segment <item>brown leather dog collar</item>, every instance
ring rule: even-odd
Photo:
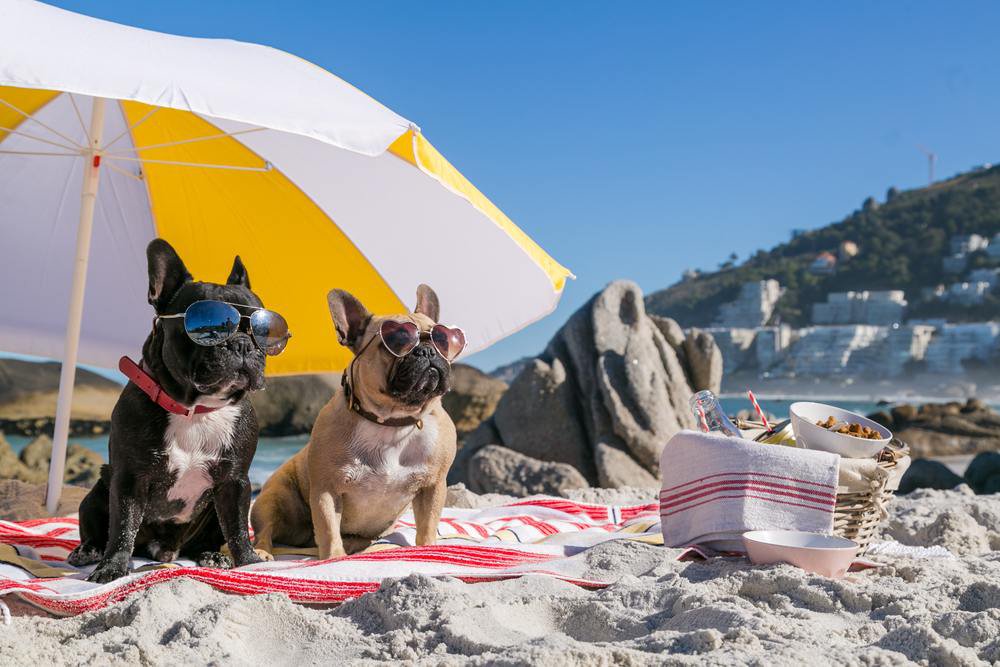
[[[349,409],[370,422],[385,426],[398,427],[415,426],[422,431],[423,425],[423,419],[411,416],[407,417],[389,418],[384,419],[363,408],[360,402],[354,394],[351,385],[347,378],[353,366],[353,361],[346,374],[342,374],[342,384]]]

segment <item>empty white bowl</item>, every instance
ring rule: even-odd
[[[790,407],[791,421],[797,444],[805,448],[836,453],[849,458],[867,458],[876,456],[892,439],[892,433],[885,427],[863,416],[834,406],[811,402],[795,402]],[[860,424],[876,430],[883,438],[876,440],[871,440],[834,432],[817,425],[816,421],[824,421],[832,415],[836,420]]]
[[[788,563],[806,571],[833,578],[843,577],[852,563],[859,548],[858,544],[848,539],[799,531],[779,530],[748,531],[742,535],[748,556],[752,563],[760,565],[779,563]]]

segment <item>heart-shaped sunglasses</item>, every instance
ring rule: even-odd
[[[207,346],[216,346],[224,343],[236,334],[245,318],[249,323],[249,332],[256,345],[267,355],[278,355],[283,351],[291,335],[286,320],[276,312],[252,306],[212,300],[201,300],[193,303],[182,313],[167,315],[159,315],[157,319],[176,319],[183,318],[185,331],[190,339],[198,345]],[[254,310],[251,315],[242,315],[237,308]]]
[[[434,325],[429,332],[420,331],[419,327],[413,322],[407,321],[386,320],[381,323],[379,330],[379,335],[384,347],[392,354],[397,357],[403,357],[410,353],[420,344],[421,340],[429,340],[433,348],[448,362],[454,361],[464,349],[466,345],[466,338],[464,332],[459,328],[448,327],[440,324]]]

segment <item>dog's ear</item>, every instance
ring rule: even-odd
[[[362,336],[370,321],[372,316],[362,303],[350,293],[340,289],[333,289],[328,294],[328,304],[337,334],[339,342],[356,353],[362,341]]]
[[[155,239],[147,246],[147,255],[149,280],[148,301],[158,314],[167,306],[182,286],[193,279],[179,256],[170,244],[161,239]]]
[[[227,285],[233,285],[246,287],[247,289],[251,289],[248,273],[239,255],[237,255],[234,260],[231,272],[227,280]]]
[[[417,303],[414,312],[424,314],[432,320],[437,322],[440,314],[439,300],[435,292],[427,284],[420,284],[417,289]]]

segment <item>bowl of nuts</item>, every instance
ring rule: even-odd
[[[892,433],[885,427],[865,417],[837,407],[819,403],[807,402],[795,402],[790,407],[791,420],[797,443],[804,448],[832,452],[848,458],[867,458],[876,456],[892,439]]]

